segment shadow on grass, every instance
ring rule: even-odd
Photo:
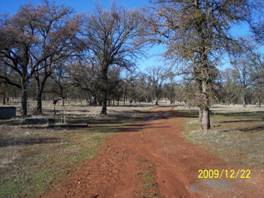
[[[246,123],[257,122],[262,120],[256,119],[246,119],[248,120],[244,119],[246,120],[243,119],[241,120],[228,120],[218,122],[220,123],[224,123],[222,124],[227,123],[242,123],[240,122]]]
[[[260,122],[263,122],[264,118],[264,112],[262,111],[253,111],[251,112],[238,112],[222,113],[218,113],[214,114],[217,116],[222,116],[222,118],[217,122],[221,125],[220,126],[222,125],[225,129],[222,129],[221,132],[225,132],[226,133],[234,131],[249,132],[257,132],[264,131],[264,127],[262,124],[260,127]],[[227,127],[229,126],[230,123],[231,128]]]
[[[23,145],[43,144],[56,143],[61,142],[61,140],[60,138],[52,137],[31,137],[27,138],[5,138],[0,140],[0,147],[12,146]]]
[[[150,124],[141,125],[135,124],[136,125],[131,124],[130,125],[114,126],[91,126],[92,130],[97,130],[101,132],[102,133],[119,133],[134,132],[138,132],[144,129],[161,129],[161,131],[165,128],[170,128],[170,126],[154,126]]]
[[[61,131],[62,129],[66,132],[71,132],[94,133],[92,132],[101,133],[108,133],[133,132],[137,132],[143,129],[148,128],[153,128],[162,130],[163,128],[167,128],[170,126],[155,126],[147,121],[152,121],[162,119],[168,119],[177,117],[186,118],[194,118],[198,116],[198,111],[192,110],[173,110],[165,111],[161,110],[155,111],[143,111],[135,110],[133,111],[127,111],[120,113],[112,114],[105,116],[99,117],[101,116],[94,117],[85,115],[67,114],[65,127],[63,124],[61,126],[53,128],[52,127],[53,131]],[[6,145],[27,144],[45,143],[45,140],[42,141],[38,140],[22,140],[20,141],[13,141],[13,143],[2,143],[2,145]],[[28,127],[35,128],[45,129],[45,126],[32,125]],[[78,124],[88,124],[88,127],[79,127]],[[73,127],[67,127],[71,125]],[[56,121],[59,123],[59,120]],[[5,142],[6,140],[1,141]]]
[[[253,117],[260,118],[264,119],[263,114],[264,116],[264,111],[253,111],[249,112],[230,112],[226,113],[220,112],[215,114],[218,115],[230,117],[241,117],[250,118],[248,117],[252,118]]]
[[[240,131],[245,132],[258,132],[263,131],[264,133],[264,125],[260,126],[257,126],[251,127],[240,129]]]
[[[161,132],[163,128],[168,128],[171,126],[167,126],[155,124],[147,122],[145,121],[151,121],[163,119],[167,119],[179,117],[184,118],[194,118],[198,116],[198,112],[194,111],[175,111],[172,110],[168,111],[136,111],[136,117],[135,115],[135,111],[133,117],[131,116],[126,116],[129,112],[126,113],[122,115],[113,115],[97,119],[95,118],[88,119],[89,121],[88,120],[89,131],[91,132],[95,131],[96,132],[107,133],[134,132],[138,132],[142,130],[147,128],[156,129],[160,129]]]
[[[108,122],[113,123],[117,123],[131,121],[148,121],[162,119],[168,119],[177,117],[188,118],[194,118],[198,116],[198,112],[196,111],[174,111],[172,110],[168,111],[137,111],[133,112],[138,114],[135,116],[125,116],[130,113],[132,115],[134,114],[130,112],[128,112],[124,114],[111,116],[111,118],[109,119],[101,119],[89,120],[89,123],[95,123],[92,121],[95,121],[97,123],[106,123]]]

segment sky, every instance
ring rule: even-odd
[[[132,8],[137,8],[149,5],[149,1],[147,0],[56,0],[55,2],[59,4],[64,4],[62,5],[68,6],[79,12],[88,12],[90,11],[98,5],[102,5],[106,8],[110,7],[112,3],[114,3],[123,7]],[[0,13],[13,13],[22,5],[28,3],[37,4],[41,3],[42,0],[0,0]]]
[[[75,11],[79,13],[88,13],[94,10],[96,6],[100,5],[107,9],[113,4],[130,9],[134,9],[139,8],[150,6],[149,0],[55,0],[58,4],[62,4],[73,9]],[[158,65],[163,66],[164,62],[161,55],[164,48],[157,46],[146,49],[145,57],[138,59],[136,64],[138,69],[143,72],[147,67],[154,66]],[[0,14],[4,14],[11,15],[15,13],[22,5],[29,3],[36,4],[34,5],[40,4],[43,0],[0,0]],[[238,25],[231,30],[234,35],[240,36],[248,34],[247,26],[243,25]],[[226,64],[222,65],[222,69],[230,66]]]

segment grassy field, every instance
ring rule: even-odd
[[[213,127],[207,134],[203,133],[199,130],[199,125],[197,119],[191,118],[187,120],[186,125],[185,135],[190,142],[198,144],[205,145],[210,149],[207,149],[213,152],[218,154],[224,160],[251,167],[257,167],[264,168],[264,156],[263,152],[264,144],[264,109],[251,106],[244,108],[237,106],[215,106],[213,109],[212,123]]]

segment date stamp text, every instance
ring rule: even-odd
[[[198,179],[250,179],[251,177],[251,170],[249,169],[199,169],[198,172]]]

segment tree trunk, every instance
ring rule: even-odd
[[[260,109],[261,105],[261,97],[258,97],[258,106]]]
[[[156,99],[155,105],[159,105],[158,101],[160,100]]]
[[[65,104],[65,98],[66,98],[64,94],[64,88],[59,82],[60,95],[62,99],[62,105],[64,108]]]
[[[203,109],[201,100],[199,106],[198,104],[199,108],[199,114],[198,117],[199,115],[198,119],[199,117],[199,122],[202,123],[203,113]],[[203,92],[202,88],[202,84],[201,80],[197,80],[198,86],[199,95],[202,96],[202,92]]]
[[[3,95],[2,102],[3,105],[6,105],[6,97],[7,96]]]
[[[124,97],[123,101],[123,105],[124,107],[126,103],[126,99]]]
[[[247,95],[243,94],[243,107],[246,107],[247,103],[246,96]]]
[[[2,100],[2,104],[5,105],[6,105],[6,92],[4,87],[4,91]]]
[[[37,95],[36,101],[37,99],[37,108],[36,113],[38,114],[42,114],[42,93],[39,89]]]
[[[158,104],[159,98],[158,87],[156,85],[155,88],[155,94],[156,98],[155,105],[160,105]]]
[[[37,93],[36,97],[37,103],[36,114],[40,115],[41,113],[42,115],[42,94],[43,90],[40,82],[39,79],[35,79],[37,80]]]
[[[209,129],[211,128],[210,121],[210,111],[208,107],[207,107],[203,109],[202,114],[202,128],[205,132]]]
[[[62,97],[62,105],[64,108],[65,104],[65,97]]]
[[[42,82],[39,77],[40,76],[36,76],[37,86],[37,112],[35,113],[39,114],[42,114],[43,110],[42,105],[42,97],[44,89],[45,84],[47,80],[50,75],[48,75],[46,74],[42,80]]]
[[[96,106],[97,104],[97,98],[98,97],[94,96],[92,98],[92,103],[91,104],[92,106]]]
[[[108,75],[107,77],[108,73],[108,68],[107,66],[103,68],[102,73],[102,78],[103,84],[102,91],[103,95],[102,100],[102,106],[101,113],[99,114],[103,115],[107,115],[107,109],[108,93]]]
[[[209,98],[207,88],[207,83],[206,81],[202,81],[202,85],[201,102],[201,110],[202,108],[201,117],[201,127],[203,131],[207,132],[208,128],[209,130],[211,126],[210,123],[210,115],[209,102]]]
[[[126,97],[127,93],[126,88],[124,89],[123,100],[123,105],[125,105],[126,101]]]
[[[28,97],[27,92],[27,88],[26,83],[22,83],[21,92],[21,104],[22,116],[25,117],[27,116],[27,109],[28,111],[27,106],[27,101]]]
[[[199,107],[199,122],[202,123],[202,116],[203,118],[202,113],[203,111],[201,107]]]
[[[108,94],[104,93],[104,98],[103,99],[101,113],[99,114],[103,115],[107,115],[107,95]]]

